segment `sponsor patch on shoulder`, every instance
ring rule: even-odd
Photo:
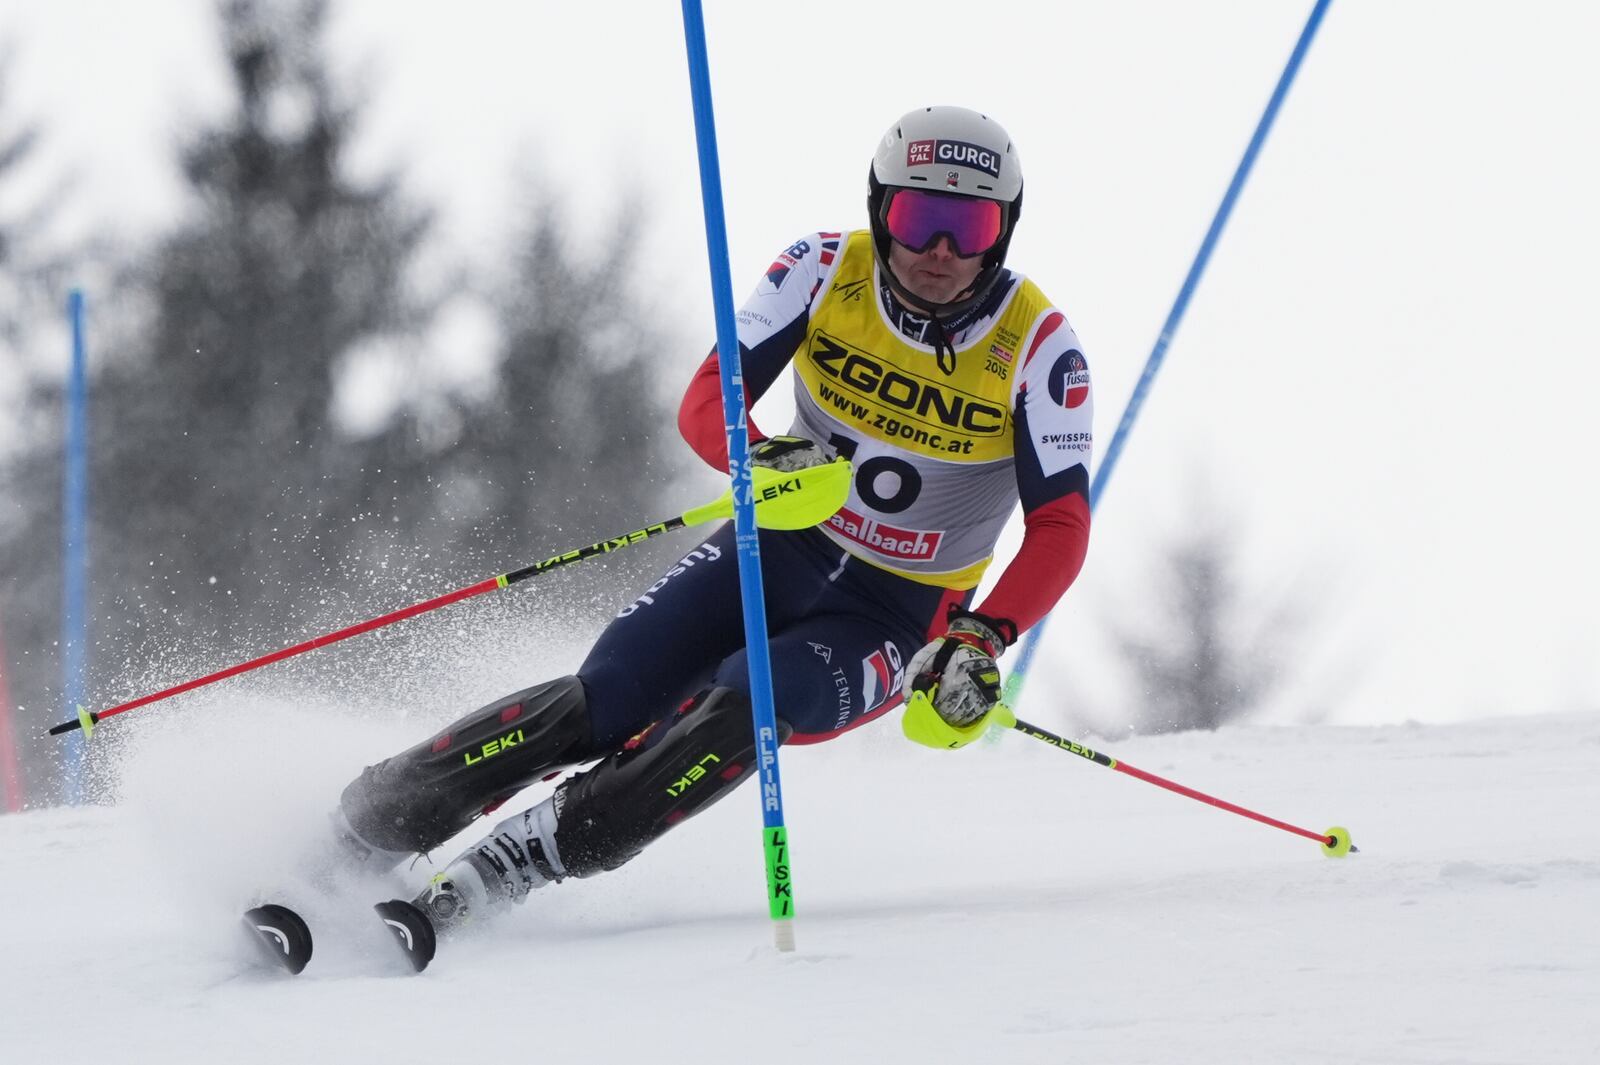
[[[764,294],[772,294],[781,291],[790,274],[801,258],[812,249],[807,241],[802,240],[794,243],[777,256],[765,273],[763,283],[759,290]]]
[[[781,290],[788,278],[795,264],[794,260],[786,255],[780,255],[769,267],[764,276],[762,291],[766,293],[775,293]]]
[[[1048,389],[1052,402],[1069,410],[1081,406],[1088,396],[1090,382],[1086,361],[1082,353],[1076,350],[1069,350],[1058,357],[1049,374]]]

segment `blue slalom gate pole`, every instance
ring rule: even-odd
[[[63,659],[63,689],[69,717],[75,715],[84,698],[86,650],[87,518],[87,418],[85,300],[82,290],[74,289],[69,293],[68,310],[72,339],[72,358],[68,385],[63,508],[63,589],[61,643]],[[66,802],[76,805],[83,801],[85,744],[82,735],[71,737],[65,755]]]
[[[1231,212],[1255,162],[1331,0],[1317,0],[1246,149],[1161,330],[1122,415],[1102,463],[1092,479],[1089,498],[1091,513],[1095,510],[1173,338]],[[1002,700],[1014,710],[1047,621],[1048,615],[1033,628],[1019,650],[1019,658],[1005,684]]]
[[[778,743],[749,452],[747,409],[730,279],[725,218],[702,9],[699,0],[682,0],[715,318],[723,404],[734,505],[734,520],[760,783],[769,910],[779,951],[794,950],[792,887],[778,761]]]

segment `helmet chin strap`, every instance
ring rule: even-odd
[[[880,274],[885,277],[892,293],[911,311],[921,317],[925,317],[933,324],[934,338],[934,353],[940,370],[948,376],[954,374],[956,355],[945,324],[979,304],[989,293],[999,272],[999,266],[988,266],[983,269],[963,296],[941,304],[933,304],[909,290],[882,256],[877,256]]]

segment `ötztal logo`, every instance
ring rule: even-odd
[[[906,165],[911,166],[927,165],[934,162],[935,140],[908,141]]]

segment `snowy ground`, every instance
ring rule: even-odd
[[[349,722],[346,741],[309,749],[307,712],[274,711],[276,727],[245,749],[218,723],[152,733],[127,749],[119,805],[0,817],[0,1058],[7,1062],[642,1062],[1600,1062],[1600,718],[1528,718],[1453,726],[1266,728],[1096,743],[1135,765],[1312,829],[1348,824],[1362,853],[1339,862],[1311,843],[1181,798],[1021,737],[952,754],[910,748],[886,726],[847,742],[786,752],[784,772],[799,914],[797,954],[776,954],[765,912],[755,796],[733,796],[613,876],[553,887],[485,934],[444,944],[433,968],[419,978],[384,974],[389,954],[369,921],[326,928],[336,907],[282,877],[280,869],[349,770],[420,732]],[[254,889],[274,884],[324,921],[313,964],[296,980],[248,970],[234,923]]]

